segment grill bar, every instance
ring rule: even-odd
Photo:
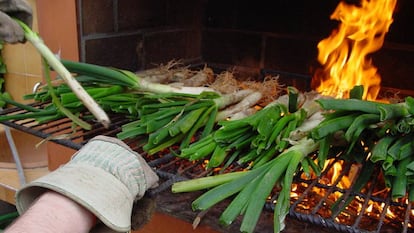
[[[357,217],[353,226],[354,227],[358,227],[358,226],[360,223],[364,213],[365,208],[366,210],[368,206],[368,204],[370,199],[374,188],[377,182],[377,179],[373,179],[372,182],[371,184],[370,182],[370,187],[367,194],[366,199],[365,197],[364,202],[361,209],[364,211],[360,211],[360,212]],[[382,224],[381,222],[378,224]]]

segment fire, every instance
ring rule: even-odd
[[[377,72],[377,68],[373,66],[371,60],[367,56],[381,48],[383,44],[385,36],[393,20],[392,16],[396,4],[396,0],[361,0],[359,6],[348,4],[344,2],[340,2],[330,18],[340,22],[339,27],[331,33],[329,37],[320,41],[317,47],[319,52],[318,60],[323,67],[315,72],[312,82],[312,87],[317,91],[323,94],[339,98],[345,98],[349,97],[349,90],[358,85],[362,85],[364,89],[363,99],[375,100],[379,92],[380,88],[381,77]]]

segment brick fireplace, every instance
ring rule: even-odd
[[[336,23],[329,20],[329,16],[339,1],[293,1],[281,0],[269,2],[263,1],[248,3],[232,0],[227,1],[209,0],[181,1],[163,0],[77,0],[76,5],[79,53],[79,59],[86,62],[132,70],[144,70],[175,59],[188,64],[208,64],[219,69],[231,69],[248,77],[260,78],[263,73],[282,72],[292,74],[293,78],[304,77],[308,82],[313,70],[318,66],[316,59],[317,52],[316,46],[319,41],[329,35]],[[399,0],[394,21],[383,48],[372,55],[373,63],[377,66],[382,77],[382,85],[386,87],[410,91],[414,90],[414,82],[410,77],[413,72],[414,50],[414,32],[409,28],[413,21],[410,10],[413,9],[413,1]],[[306,83],[292,82],[287,78],[282,80],[282,84],[293,84],[303,90],[310,88]]]
[[[329,18],[339,1],[259,1],[246,3],[233,0],[228,1],[210,0],[182,1],[162,0],[103,0],[99,1],[77,0],[80,60],[84,61],[134,70],[150,68],[174,59],[189,63],[205,62],[220,67],[231,67],[252,77],[258,76],[261,69],[291,72],[297,74],[310,75],[318,64],[316,60],[317,51],[316,46],[319,41],[328,36],[337,23]],[[382,78],[382,86],[406,90],[414,90],[414,80],[410,78],[414,71],[414,32],[408,28],[414,23],[410,10],[414,7],[412,1],[398,0],[394,20],[382,49],[372,55],[373,63],[377,68]]]

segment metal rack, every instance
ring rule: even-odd
[[[372,232],[384,232],[384,229],[392,229],[396,232],[414,232],[411,222],[413,222],[413,208],[411,204],[393,202],[389,197],[383,193],[378,194],[377,174],[370,178],[369,186],[359,193],[352,190],[352,181],[349,189],[343,189],[338,185],[343,178],[349,174],[352,164],[346,164],[335,180],[328,184],[322,182],[335,164],[341,162],[333,158],[329,165],[319,177],[308,178],[299,173],[295,179],[296,190],[297,195],[291,198],[292,203],[289,216],[325,228],[347,233]],[[59,144],[76,150],[80,148],[96,135],[114,136],[121,130],[121,126],[130,121],[121,115],[110,115],[112,122],[111,126],[107,129],[96,122],[90,122],[93,126],[92,130],[86,131],[80,128],[74,129],[70,119],[65,118],[45,123],[39,123],[33,120],[6,121],[1,123],[7,126]],[[189,179],[208,175],[212,171],[206,171],[200,163],[193,163],[176,157],[171,154],[157,155],[148,155],[142,151],[142,145],[139,139],[130,139],[125,141],[132,149],[140,153],[156,171],[162,181],[158,188],[151,191],[150,196],[168,190],[173,183],[180,180]],[[330,197],[335,193],[341,197],[343,202],[350,197],[360,206],[360,211],[347,208],[333,213],[330,209],[333,203]],[[18,108],[10,108],[0,112],[0,115],[21,113],[25,111]],[[272,211],[274,207],[273,203],[278,194],[276,190],[272,197],[265,206],[265,210]],[[382,210],[378,210],[374,215],[365,211],[370,205],[380,206]],[[33,107],[42,108],[43,104],[32,104]],[[394,211],[392,218],[388,215],[390,210]]]
[[[414,212],[411,203],[406,204],[393,202],[389,196],[379,191],[378,176],[379,171],[370,178],[369,185],[361,192],[356,192],[352,189],[355,180],[351,181],[349,188],[345,189],[339,187],[341,180],[350,172],[352,164],[343,164],[344,168],[338,175],[336,179],[327,184],[323,182],[333,167],[341,161],[337,159],[332,159],[329,165],[319,177],[306,178],[302,173],[297,174],[294,184],[297,190],[297,195],[291,198],[291,208],[289,212],[290,217],[324,228],[346,233],[373,232],[414,232],[414,228],[411,224],[414,220]],[[121,131],[121,126],[130,121],[122,115],[109,115],[112,122],[108,130],[96,122],[88,122],[93,126],[92,130],[86,131],[80,128],[73,129],[71,121],[65,118],[41,124],[32,120],[8,121],[2,123],[8,126],[54,142],[67,147],[78,150],[92,138],[98,135],[114,136]],[[169,189],[174,182],[208,175],[213,172],[207,170],[199,163],[193,163],[176,157],[171,154],[155,155],[148,156],[143,150],[139,138],[124,140],[131,148],[141,154],[156,171],[162,181],[158,187],[150,192],[149,195],[156,195]],[[259,74],[263,78],[267,76],[278,76],[281,81],[287,85],[292,85],[306,91],[310,90],[310,76],[268,69],[262,69]],[[337,195],[339,201],[343,202],[350,198],[360,207],[359,211],[344,209],[334,212],[330,210],[332,203],[331,195]],[[273,201],[277,199],[277,190],[265,205],[265,211],[273,211]],[[12,108],[1,111],[0,115],[23,113],[24,109]],[[374,215],[366,211],[370,204],[381,208]],[[213,69],[221,71],[227,69],[226,67],[212,66]],[[192,69],[204,66],[201,64],[192,64]],[[391,209],[396,214],[394,218],[389,217]],[[43,104],[35,103],[33,107],[42,108]],[[236,165],[233,169],[237,169]]]

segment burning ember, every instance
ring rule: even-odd
[[[400,228],[403,221],[412,221],[414,216],[411,209],[410,205],[405,209],[401,203],[409,204],[407,200],[399,202],[394,202],[388,198],[388,190],[378,177],[380,176],[376,171],[369,179],[369,184],[361,190],[361,193],[353,193],[352,191],[363,169],[368,169],[363,166],[334,159],[331,159],[326,162],[324,172],[320,177],[312,173],[309,178],[305,173],[300,174],[299,182],[292,186],[291,198],[292,198],[295,211],[307,214],[317,214],[323,217],[327,221],[331,221],[342,224],[345,226],[360,227],[373,232],[378,232],[380,226],[384,223],[388,225],[381,229],[387,232],[385,228],[389,228],[390,232],[394,232],[393,227]],[[411,232],[406,229],[402,232]],[[385,200],[383,202],[377,200]],[[412,227],[409,223],[408,227]]]
[[[319,42],[318,47],[319,53],[318,60],[323,67],[316,72],[312,81],[312,88],[323,94],[340,98],[347,98],[349,95],[349,90],[358,85],[364,86],[364,90],[363,99],[371,100],[375,100],[379,92],[381,79],[376,69],[368,55],[378,50],[382,47],[385,36],[393,20],[392,16],[396,4],[396,0],[362,0],[359,5],[353,5],[343,2],[339,3],[331,18],[340,22],[338,29],[334,30],[329,37]]]

